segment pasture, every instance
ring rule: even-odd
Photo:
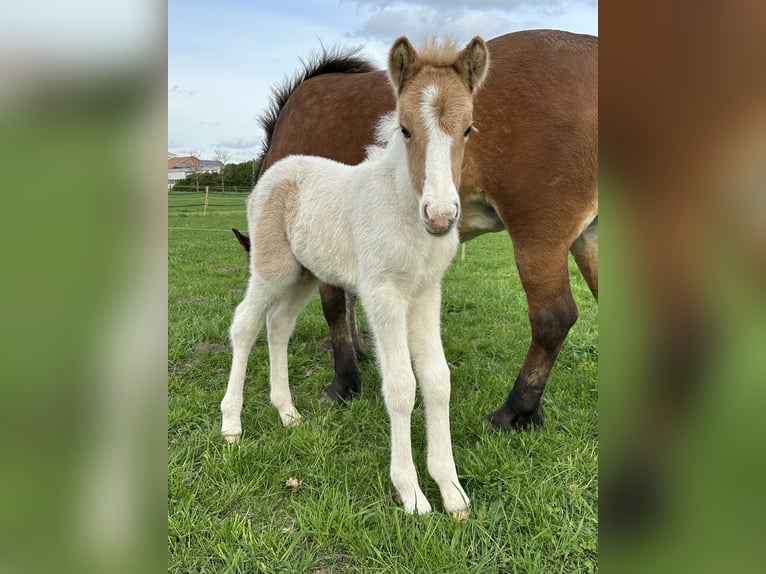
[[[318,400],[333,375],[326,327],[317,295],[300,317],[289,347],[292,396],[304,419],[298,428],[284,428],[269,401],[267,349],[263,332],[251,353],[245,389],[242,445],[227,445],[220,434],[220,406],[231,362],[227,331],[248,279],[246,256],[229,228],[246,229],[243,194],[202,215],[202,207],[169,208],[168,491],[168,572],[528,572],[591,572],[597,570],[598,356],[598,309],[571,258],[572,289],[581,315],[568,337],[550,377],[544,401],[546,427],[525,433],[502,434],[489,429],[482,419],[504,401],[525,354],[529,338],[526,302],[513,262],[512,248],[507,233],[488,234],[465,244],[465,259],[458,254],[446,275],[443,288],[442,329],[445,350],[452,372],[451,428],[457,473],[472,502],[469,519],[457,522],[444,513],[437,486],[426,473],[422,408],[418,399],[412,423],[415,460],[425,494],[434,504],[434,514],[409,517],[394,500],[389,476],[389,427],[372,346],[362,364],[363,388],[360,398],[341,408],[324,405]],[[359,311],[360,327],[366,332],[364,314]],[[180,201],[171,194],[170,206]]]

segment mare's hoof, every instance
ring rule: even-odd
[[[504,406],[493,412],[488,414],[485,420],[493,428],[500,431],[521,430],[529,430],[532,426],[541,428],[544,424],[544,418],[542,406],[537,407],[531,411],[527,412],[518,412],[504,405]]]
[[[358,387],[340,385],[335,379],[333,382],[329,384],[319,401],[325,404],[340,405],[355,398],[359,393]]]
[[[227,444],[240,444],[241,440],[241,435],[237,434],[238,435],[227,434],[229,435],[224,435],[224,438]]]
[[[449,513],[451,517],[458,521],[461,521],[468,518],[469,514],[469,510],[467,509],[457,511]]]

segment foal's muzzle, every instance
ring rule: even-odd
[[[455,203],[444,209],[434,209],[428,204],[424,204],[421,216],[425,227],[428,232],[433,235],[442,235],[448,233],[452,229],[459,218],[460,212],[459,204]]]

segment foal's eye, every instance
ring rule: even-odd
[[[406,140],[409,140],[411,137],[411,133],[405,127],[401,127],[401,132],[403,136]]]
[[[468,138],[473,128],[473,127],[471,124],[465,131],[463,135],[464,135],[464,138]]]

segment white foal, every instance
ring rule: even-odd
[[[391,479],[406,512],[428,513],[432,508],[419,486],[411,448],[410,422],[418,378],[425,407],[429,473],[440,488],[445,509],[453,515],[466,516],[470,502],[459,482],[452,454],[449,421],[450,375],[440,336],[440,290],[442,277],[458,247],[457,221],[460,215],[458,188],[464,147],[472,125],[473,97],[487,71],[488,55],[484,41],[476,37],[459,53],[451,45],[441,46],[431,43],[418,54],[405,37],[397,40],[389,52],[388,73],[397,96],[397,111],[383,118],[378,128],[379,146],[370,149],[366,161],[354,167],[317,157],[291,156],[273,165],[260,179],[248,201],[248,218],[251,241],[251,276],[243,302],[237,307],[230,333],[233,347],[232,369],[222,406],[222,431],[229,443],[240,440],[243,387],[248,355],[263,324],[267,324],[270,365],[271,400],[285,426],[295,425],[301,417],[293,405],[288,381],[287,346],[298,316],[321,281],[341,287],[360,297],[375,338],[382,379],[382,389],[391,424]]]

